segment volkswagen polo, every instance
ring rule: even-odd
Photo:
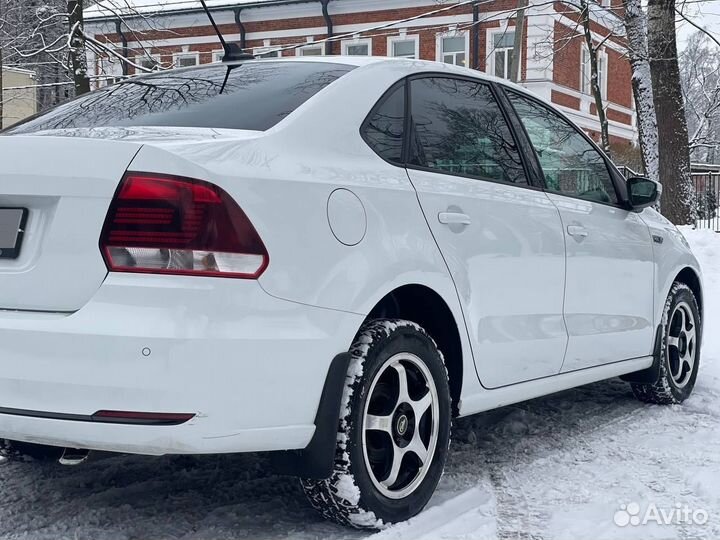
[[[201,66],[131,78],[76,99],[6,131],[0,139],[0,343],[0,431],[6,455],[54,455],[71,464],[93,450],[153,455],[268,452],[279,470],[298,475],[312,505],[326,517],[350,526],[372,528],[412,517],[424,508],[440,479],[448,452],[452,419],[612,377],[624,377],[638,398],[651,403],[679,404],[691,394],[698,373],[703,305],[700,269],[681,233],[654,209],[661,188],[645,178],[625,178],[591,139],[554,107],[520,87],[456,66],[402,59],[334,57],[247,61]]]

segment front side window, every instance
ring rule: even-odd
[[[363,128],[362,133],[365,140],[376,153],[388,161],[402,163],[402,157],[405,121],[405,85],[401,84],[395,88],[383,98],[370,115]]]
[[[483,83],[452,78],[418,78],[411,82],[412,123],[414,130],[412,164],[450,174],[456,174],[519,184],[527,184],[521,157],[501,110],[489,86]]]
[[[212,64],[181,71],[160,72],[150,75],[126,79],[120,83],[82,96],[48,111],[4,132],[10,134],[26,134],[49,130],[80,128],[138,126],[222,128],[264,131],[278,123],[313,96],[354,68],[346,65],[317,62],[300,62],[294,63],[266,60],[230,65]]]
[[[454,37],[445,37],[441,39],[441,58],[444,63],[462,66],[466,65],[466,36],[456,36]]]
[[[514,52],[514,43],[515,35],[514,31],[506,31],[501,33],[497,33],[493,35],[493,50],[494,75],[500,78],[510,79]]]
[[[545,178],[547,190],[596,202],[617,204],[618,200],[614,185],[605,160],[598,150],[570,123],[549,108],[513,92],[508,92],[508,96],[525,127],[531,142],[537,153]]]

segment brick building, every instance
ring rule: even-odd
[[[411,57],[460,64],[508,79],[512,61],[517,0],[229,0],[207,0],[227,40],[234,41],[256,54],[269,57],[340,54]],[[118,10],[116,0],[104,0],[86,11],[86,27],[98,41],[109,44],[117,53],[146,68],[184,66],[219,61],[223,55],[218,40],[197,0],[123,0],[130,8]],[[597,139],[599,126],[589,83],[589,56],[580,32],[577,9],[561,1],[530,0],[525,19],[520,79],[521,84],[556,104]],[[637,133],[631,85],[631,69],[625,54],[625,42],[617,30],[622,27],[622,0],[601,0],[591,11],[591,29],[596,43],[601,44],[599,59],[601,88],[605,99],[611,143],[621,145],[635,144]],[[90,59],[101,81],[135,74],[136,68],[108,57]]]

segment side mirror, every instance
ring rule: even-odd
[[[638,212],[647,207],[652,206],[659,201],[662,193],[662,186],[658,183],[643,177],[632,177],[627,180],[627,187],[629,203],[633,210]]]

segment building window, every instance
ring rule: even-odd
[[[591,88],[592,72],[590,58],[590,54],[588,48],[584,44],[581,54],[581,93],[588,95],[592,95],[592,86]],[[606,100],[607,90],[607,55],[602,51],[597,51],[598,83],[600,88],[602,98]]]
[[[389,56],[414,59],[419,59],[419,36],[399,36],[397,37],[388,37],[388,48]]]
[[[173,54],[174,65],[178,68],[195,66],[199,64],[199,53],[179,53],[174,55]]]
[[[365,39],[361,40],[342,41],[342,49],[343,55],[354,56],[368,56],[372,55],[372,39]]]
[[[468,44],[466,35],[459,35],[461,36],[441,37],[439,43],[439,60],[445,63],[461,66],[466,66],[468,53],[467,48]]]
[[[323,45],[308,45],[297,49],[297,56],[323,56],[325,53],[325,49]]]
[[[513,59],[514,55],[514,47],[515,31],[504,31],[492,35],[492,46],[491,50],[492,66],[492,74],[503,79],[510,79]]]
[[[222,62],[225,55],[225,54],[224,50],[217,50],[212,52],[212,62],[214,63],[218,63]]]
[[[257,48],[253,49],[253,55],[257,58],[261,59],[272,58],[277,58],[281,56],[281,50],[277,47],[263,47],[261,48]]]
[[[135,63],[140,66],[146,70],[153,71],[159,69],[161,64],[160,55],[145,55],[140,57],[136,57]],[[138,73],[142,73],[142,71],[137,69]]]

